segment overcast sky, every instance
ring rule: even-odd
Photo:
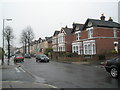
[[[118,1],[120,0],[97,0],[97,2],[94,0],[89,0],[92,2],[87,2],[87,0],[84,1],[80,0],[1,0],[0,5],[0,46],[2,46],[2,20],[8,18],[12,18],[12,21],[5,21],[5,26],[8,25],[10,25],[13,29],[15,37],[13,44],[15,46],[23,46],[19,43],[20,41],[20,37],[22,30],[28,26],[31,26],[33,30],[35,35],[35,39],[38,39],[39,37],[43,38],[47,36],[52,36],[55,30],[59,30],[62,28],[60,27],[64,27],[67,25],[68,27],[72,27],[73,22],[77,23],[81,23],[84,24],[87,19],[87,18],[98,19],[99,19],[102,13],[106,16],[106,20],[108,20],[111,16],[115,22],[118,22]]]

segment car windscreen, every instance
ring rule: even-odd
[[[48,56],[44,55],[40,54],[42,55],[37,55],[37,57],[46,57]]]
[[[18,57],[24,57],[22,56],[15,56]]]

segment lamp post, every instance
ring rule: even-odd
[[[8,21],[12,21],[12,19],[3,19],[3,42],[2,55],[2,66],[4,63],[4,51],[5,53],[4,46],[4,28],[5,20]]]

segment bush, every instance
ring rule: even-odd
[[[74,57],[79,56],[75,53],[67,52],[61,52],[60,51],[59,56],[64,57]]]
[[[44,54],[48,55],[46,56],[50,55],[51,52],[52,54],[53,49],[51,48],[47,48],[44,50]]]
[[[111,50],[112,55],[113,54],[117,54],[117,51],[113,50]]]

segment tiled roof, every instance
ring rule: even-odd
[[[55,31],[53,36],[54,36],[58,35],[60,31]]]
[[[52,37],[45,37],[46,41],[49,43],[53,42],[52,41]]]
[[[74,29],[70,28],[65,27],[67,28],[62,28],[62,30],[64,30],[67,35],[71,35],[72,34],[72,30]]]
[[[83,24],[75,23],[73,23],[73,28],[72,33],[76,31],[82,30],[83,28]]]
[[[88,25],[90,24],[88,23],[91,23],[92,26],[97,27],[102,27],[115,28],[120,28],[120,24],[115,22],[102,20],[92,19],[87,19],[87,20],[83,27],[83,31],[85,28],[92,27]]]

